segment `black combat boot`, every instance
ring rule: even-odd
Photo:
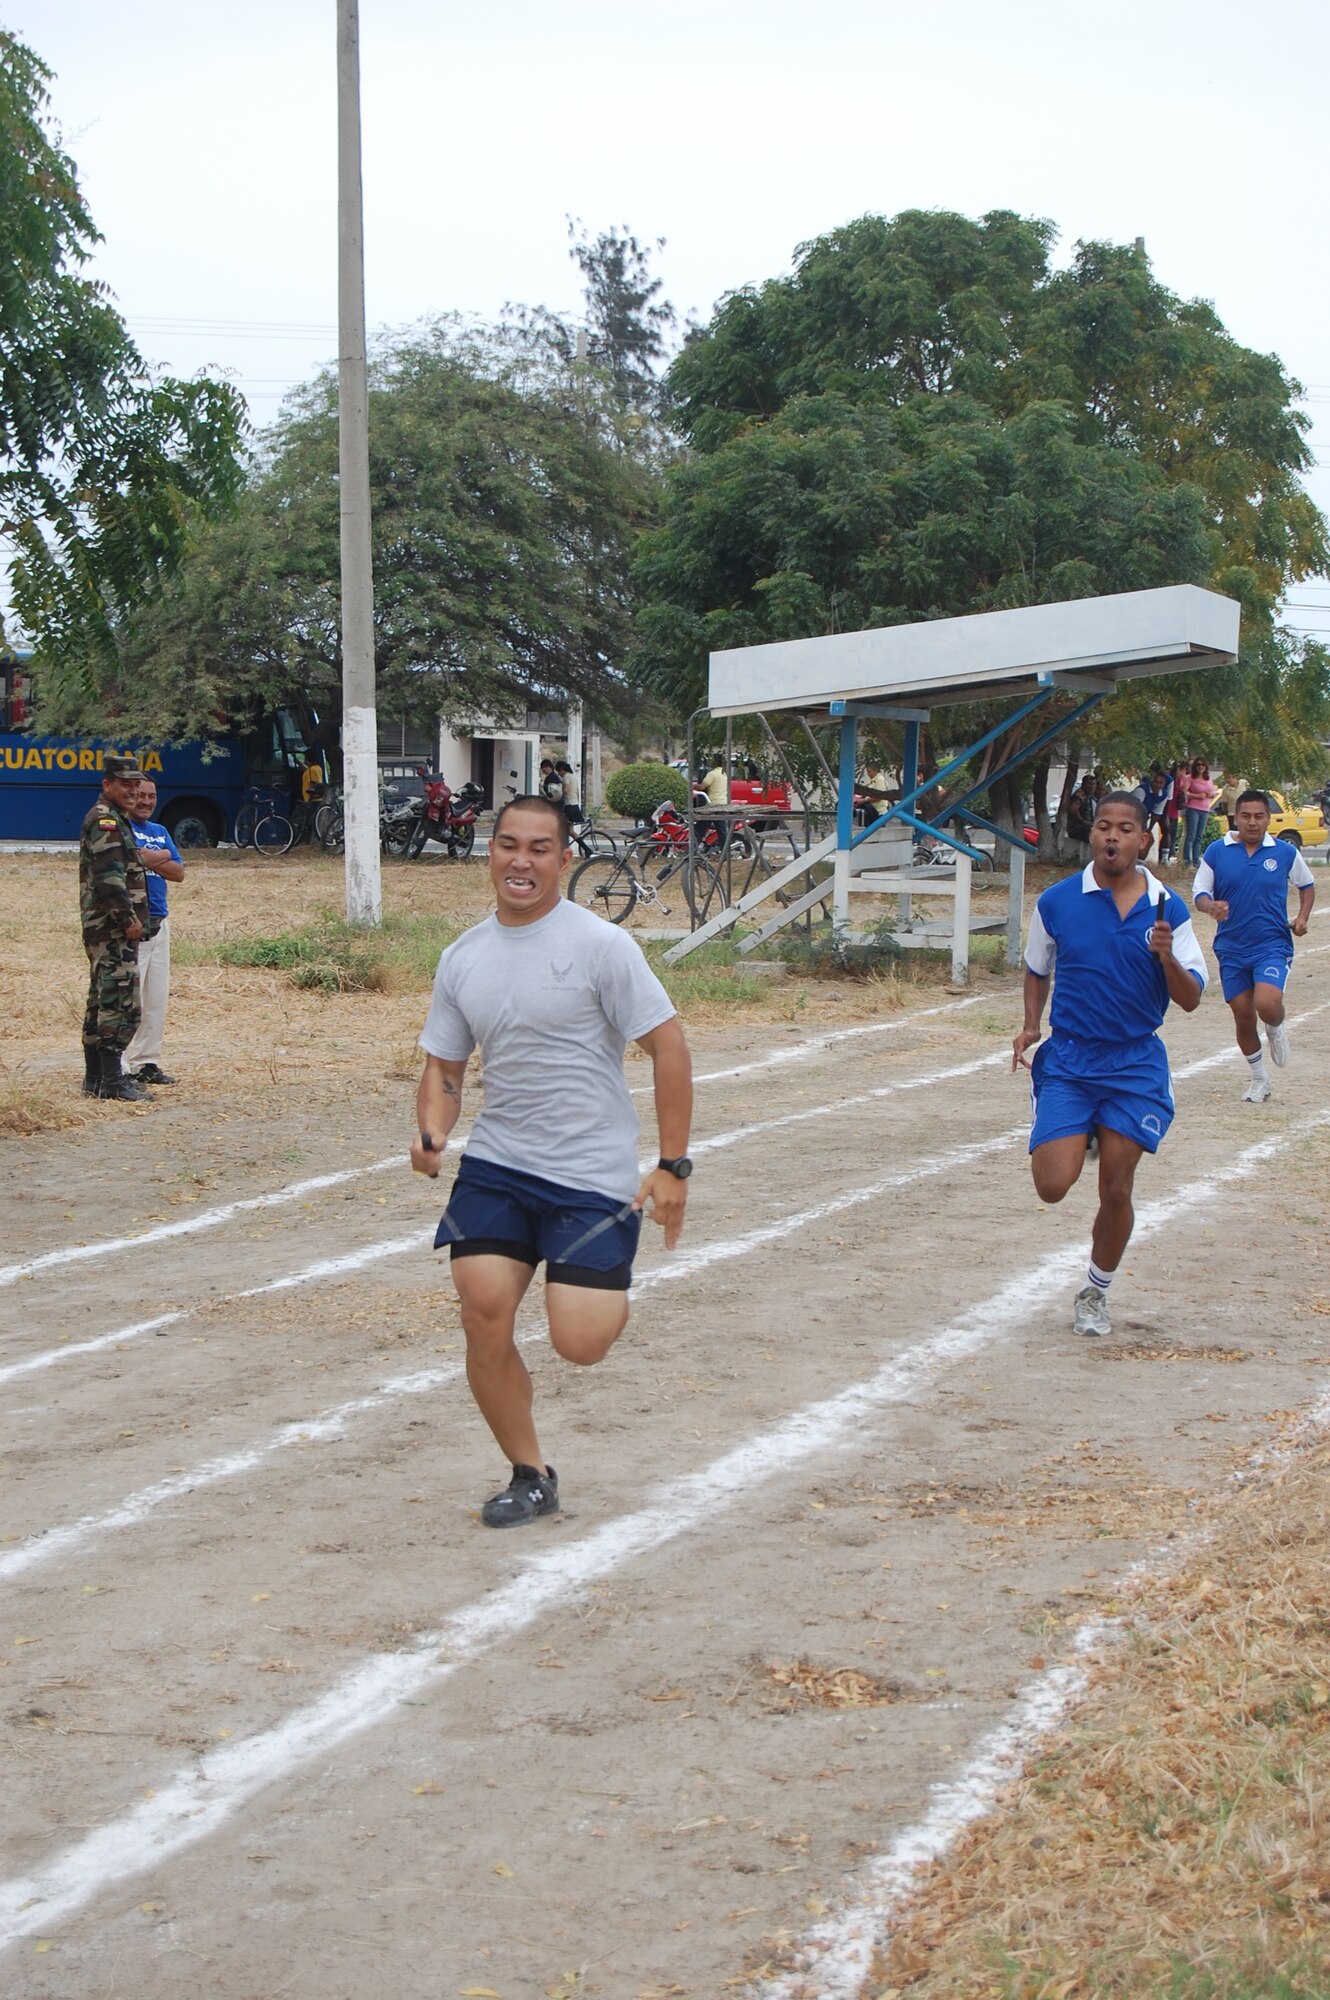
[[[100,1053],[100,1096],[105,1099],[153,1102],[150,1093],[133,1077],[125,1074],[122,1069],[121,1052],[117,1049],[101,1048]]]
[[[101,1080],[100,1049],[98,1045],[84,1043],[85,1075],[81,1093],[93,1097],[101,1096]]]

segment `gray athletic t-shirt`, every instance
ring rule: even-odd
[[[484,1106],[464,1149],[477,1157],[569,1186],[628,1200],[637,1190],[640,1125],[623,1073],[624,1046],[672,1019],[675,1008],[633,939],[590,911],[563,899],[547,915],[528,925],[502,925],[492,914],[442,952],[420,1047],[448,1062],[464,1060],[478,1044],[484,1064]]]

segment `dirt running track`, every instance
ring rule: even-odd
[[[1066,1330],[1093,1199],[1085,1186],[1055,1212],[1035,1202],[1024,1160],[1025,1087],[1006,1072],[1016,989],[894,1018],[879,1031],[811,1039],[807,1027],[698,1036],[698,1160],[683,1251],[667,1260],[649,1230],[630,1332],[599,1371],[562,1370],[535,1345],[544,1434],[565,1483],[563,1515],[520,1536],[484,1532],[474,1512],[500,1470],[466,1393],[449,1276],[427,1247],[439,1191],[379,1162],[401,1149],[411,1113],[339,1106],[315,1119],[336,1183],[211,1220],[217,1205],[284,1188],[282,1153],[310,1131],[269,1130],[258,1177],[214,1144],[183,1088],[153,1112],[155,1151],[210,1153],[216,1172],[203,1227],[72,1261],[68,1249],[109,1236],[109,1192],[124,1174],[106,1130],[28,1142],[5,1169],[0,1433],[0,1676],[5,1810],[0,1822],[0,1991],[10,2000],[203,1995],[208,2000],[440,2000],[451,1994],[720,1997],[781,1957],[902,1831],[1131,1567],[1187,1526],[1189,1496],[1226,1478],[1236,1456],[1330,1387],[1323,1193],[1330,1141],[1330,955],[1303,954],[1291,987],[1295,1058],[1271,1105],[1249,1107],[1216,987],[1195,1016],[1170,1022],[1180,1116],[1161,1158],[1138,1179],[1144,1226],[1115,1292],[1112,1342],[1077,1342]],[[827,1706],[800,1693],[799,1662],[816,1678],[848,1670],[878,1685],[880,1705]]]

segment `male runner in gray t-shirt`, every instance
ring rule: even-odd
[[[548,798],[527,796],[506,805],[497,818],[488,858],[498,909],[443,951],[421,1043],[427,1058],[417,1097],[418,1138],[410,1152],[415,1171],[438,1175],[448,1134],[458,1119],[467,1060],[478,1045],[483,1061],[484,1107],[469,1137],[435,1242],[449,1245],[467,1345],[467,1375],[476,1402],[512,1466],[511,1483],[481,1510],[487,1526],[519,1525],[559,1508],[557,1476],[541,1453],[532,1416],[532,1383],[514,1339],[516,1313],[540,1260],[546,1262],[546,1308],[552,1346],[567,1360],[589,1365],[602,1360],[627,1322],[631,1269],[644,1209],[664,1230],[667,1249],[680,1240],[690,1164],[686,1156],[692,1097],[690,1055],[671,1001],[631,937],[560,895],[570,857],[565,816]],[[624,1077],[622,1054],[632,1039],[652,1058],[661,1161],[639,1185],[637,1156],[640,1127]]]

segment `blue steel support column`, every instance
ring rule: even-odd
[[[857,718],[848,715],[841,720],[837,793],[837,850],[835,858],[833,900],[833,924],[839,932],[849,925],[849,871],[850,853],[854,843],[854,786],[857,764]]]
[[[837,847],[843,852],[848,852],[853,843],[853,803],[855,779],[857,767],[857,718],[849,716],[841,720],[837,801]]]

